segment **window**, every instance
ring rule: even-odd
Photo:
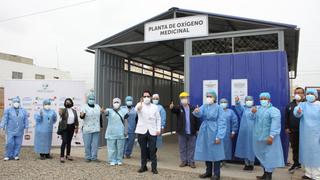
[[[12,72],[12,79],[22,79],[23,77],[23,73],[21,72]]]
[[[35,79],[45,79],[45,75],[37,74],[35,74]]]

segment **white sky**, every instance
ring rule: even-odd
[[[300,36],[300,45],[298,69],[298,74],[315,73],[320,73],[320,62],[318,53],[320,50],[320,38],[319,34],[320,26],[320,15],[319,13],[320,1],[314,0],[303,1],[299,0],[239,0],[235,1],[227,0],[128,0],[99,0],[73,7],[42,14],[9,21],[1,22],[1,20],[55,8],[85,1],[87,0],[30,0],[26,1],[16,0],[0,0],[0,52],[8,53],[33,58],[37,65],[49,67],[57,67],[57,57],[59,58],[59,69],[70,71],[73,78],[78,79],[86,80],[89,84],[93,84],[93,78],[94,56],[84,51],[85,48],[94,43],[156,15],[165,11],[172,7],[176,7],[251,18],[285,23],[298,25],[301,29]],[[303,81],[305,85],[320,85],[320,74],[311,76],[300,76],[298,83]]]

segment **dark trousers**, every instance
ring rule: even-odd
[[[292,150],[293,156],[293,160],[295,165],[299,165],[300,164],[299,161],[299,132],[291,132],[289,136]]]
[[[64,157],[65,155],[65,149],[66,147],[67,151],[66,155],[69,156],[71,151],[71,143],[73,136],[75,128],[75,125],[74,124],[70,124],[70,126],[68,123],[67,128],[67,129],[63,131],[61,136],[62,138],[62,142],[61,146],[60,157]]]
[[[182,135],[178,134],[179,149],[180,153],[180,157],[181,161],[186,163],[190,165],[190,164],[194,163],[194,153],[195,149],[196,137],[195,135],[191,135],[183,134]]]
[[[151,163],[152,169],[156,169],[157,167],[156,147],[157,136],[154,136],[150,135],[149,131],[145,134],[138,134],[138,141],[140,146],[141,152],[141,167],[146,167],[147,165],[147,161],[149,153],[150,155],[150,159],[152,163],[152,165]],[[151,151],[148,151],[148,147],[149,149]]]
[[[206,166],[206,173],[208,174],[212,174],[213,171],[214,173],[215,176],[219,176],[220,178],[220,168],[221,162],[219,161],[214,162],[208,161],[205,162]]]

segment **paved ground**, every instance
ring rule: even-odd
[[[153,175],[150,171],[146,173],[140,174],[136,172],[139,167],[139,147],[135,148],[133,156],[131,159],[125,159],[125,164],[121,166],[112,167],[106,164],[106,150],[104,146],[99,150],[99,154],[98,158],[102,161],[99,163],[88,163],[84,162],[83,157],[84,152],[83,148],[72,148],[72,154],[75,158],[75,161],[62,164],[59,161],[58,156],[59,149],[55,147],[52,151],[54,159],[50,160],[40,160],[30,147],[25,147],[23,148],[20,161],[10,161],[8,162],[0,161],[0,180],[33,179],[117,179],[172,179],[180,180],[199,179],[198,175],[203,172],[205,168],[203,163],[199,162],[198,161],[196,170],[188,167],[182,168],[178,168],[179,160],[176,137],[174,136],[164,138],[165,146],[158,151],[158,159],[159,175]],[[226,164],[228,165],[222,168],[222,179],[225,180],[235,179],[244,180],[251,180],[255,179],[255,176],[261,174],[262,172],[261,168],[257,166],[253,173],[242,172],[242,165]],[[299,171],[292,175],[288,173],[286,168],[276,170],[273,179],[278,180],[300,179],[303,173]],[[0,154],[3,154],[3,137],[0,136]]]

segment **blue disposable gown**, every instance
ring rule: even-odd
[[[35,122],[36,120],[35,133],[34,149],[36,153],[50,154],[50,151],[52,143],[53,125],[56,123],[57,119],[57,115],[55,111],[53,110],[44,110],[44,109],[39,112],[37,112],[34,116]]]
[[[233,143],[231,137],[232,132],[237,133],[238,129],[238,119],[236,115],[233,110],[229,109],[225,109],[227,110],[224,110],[224,114],[226,121],[227,128],[226,129],[226,134],[223,140],[224,142],[225,159],[226,160],[231,160],[232,158],[232,145]]]
[[[128,112],[128,133],[130,134],[134,134],[135,132],[137,121],[136,123],[137,113],[133,105],[132,107],[129,111],[129,108],[126,106],[125,106],[121,107],[121,108],[125,109],[123,110]]]
[[[264,168],[270,169],[280,167],[284,167],[284,160],[282,146],[280,137],[281,127],[281,114],[279,110],[271,105],[267,107],[261,107],[263,106],[258,107],[258,111],[254,114],[252,114],[254,119],[254,123],[253,138],[254,139],[253,144],[255,154],[258,159]],[[273,136],[273,143],[269,146],[266,141],[269,136]]]
[[[16,109],[12,107],[11,107],[7,109],[6,109],[4,113],[3,118],[0,124],[0,128],[5,128],[6,132],[8,136],[23,136],[24,132],[24,128],[25,129],[29,127],[28,116],[28,114],[26,110],[24,108],[20,108]],[[18,110],[18,114],[17,116],[17,112]]]
[[[251,107],[243,106],[239,104],[236,104],[235,108],[237,113],[238,113],[239,117],[241,117],[240,126],[236,145],[235,156],[239,158],[247,159],[252,162],[255,160],[255,154],[253,150],[253,135],[254,121],[251,110]]]
[[[110,108],[106,109],[107,115],[108,116],[107,118],[108,124],[107,122],[107,127],[105,135],[105,139],[125,139],[125,126],[120,117],[112,108],[108,109]],[[123,108],[120,108],[118,111],[124,121],[125,121],[125,115],[127,114],[127,110]]]
[[[192,113],[197,117],[203,119],[201,124],[196,142],[196,147],[195,152],[194,159],[200,161],[217,161],[224,160],[225,158],[223,138],[225,137],[227,125],[226,124],[226,120],[223,114],[224,112],[222,108],[216,103],[211,105],[205,104],[200,107],[200,112],[196,113]],[[221,144],[215,144],[216,137],[221,140]]]
[[[299,156],[299,160],[304,166],[314,168],[320,168],[320,103],[318,102],[313,103],[305,102],[301,102],[294,110],[294,115],[299,118],[300,117],[300,133]],[[299,106],[302,110],[302,114],[298,115],[297,113]]]
[[[161,128],[164,129],[166,125],[166,112],[163,106],[159,104],[156,106],[158,106],[160,114],[161,120]],[[163,142],[163,140],[162,135],[158,135],[160,136],[157,136],[157,142],[156,147],[159,148],[162,146]]]

